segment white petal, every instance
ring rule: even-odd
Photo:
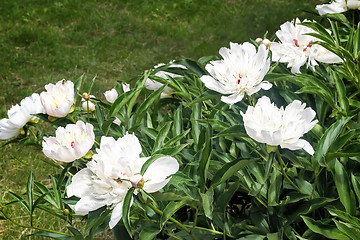
[[[228,93],[219,82],[212,77],[207,75],[204,75],[200,78],[203,83],[204,83],[206,87],[212,90],[223,94],[227,94]]]
[[[230,105],[232,105],[242,100],[244,96],[244,92],[240,92],[240,93],[233,94],[229,96],[223,96],[221,97],[221,101],[222,101]]]
[[[177,172],[179,168],[179,164],[175,158],[169,156],[165,156],[157,159],[148,167],[143,177],[145,182],[143,188],[145,191],[150,193],[158,191],[166,185],[170,179],[169,176]]]
[[[303,149],[311,155],[315,154],[314,153],[314,150],[310,143],[303,139],[299,139],[296,143],[292,144],[281,144],[280,146],[283,148],[287,148],[291,150],[296,150]]]
[[[91,178],[92,180],[93,173],[88,168],[84,168],[78,172],[73,176],[71,184],[67,186],[67,196],[70,197],[75,195],[76,196],[80,198],[87,196],[91,194],[92,183]]]
[[[112,212],[111,217],[109,224],[110,229],[114,228],[120,220],[122,216],[122,213],[123,201],[119,203],[115,206],[115,207]]]
[[[88,196],[84,196],[86,197],[83,197],[78,201],[74,207],[74,209],[75,213],[81,215],[85,215],[89,213],[91,211],[93,211],[107,204],[106,203],[104,200],[100,199],[95,199],[94,197]]]

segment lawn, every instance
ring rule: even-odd
[[[61,79],[75,80],[84,73],[88,81],[97,75],[93,94],[102,99],[102,93],[115,85],[116,81],[122,81],[133,84],[139,75],[161,62],[166,63],[173,59],[188,58],[195,60],[203,56],[216,55],[221,47],[228,46],[230,42],[242,42],[261,37],[267,32],[270,39],[282,23],[297,17],[302,19],[315,17],[298,9],[311,9],[322,1],[309,0],[305,2],[294,0],[198,0],[153,1],[67,0],[60,1],[46,0],[3,0],[0,4],[0,80],[3,91],[0,97],[1,117],[6,117],[6,110],[34,92],[43,92],[43,86],[50,82],[54,83]],[[55,173],[57,169],[45,163],[43,155],[34,147],[23,148],[15,144],[9,144],[1,148],[2,158],[0,165],[0,202],[8,202],[13,199],[7,193],[11,191],[20,194],[24,194],[26,181],[29,170],[33,169],[36,180],[50,184],[47,175]],[[0,239],[25,239],[31,232],[12,223],[0,221]],[[61,221],[53,220],[43,213],[37,211],[35,225],[55,229],[65,229]],[[21,224],[28,224],[26,219],[21,218],[21,213],[14,208],[13,216]],[[111,233],[106,233],[100,239],[111,239]]]

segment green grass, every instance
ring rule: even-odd
[[[209,0],[145,1],[135,0],[129,1],[65,0],[61,1],[45,0],[2,0],[0,5],[0,81],[2,88],[0,99],[0,115],[4,118],[9,107],[34,92],[42,92],[44,85],[50,82],[54,83],[63,78],[75,81],[84,72],[89,80],[96,75],[98,79],[94,87],[96,95],[101,98],[104,91],[114,86],[117,80],[133,83],[142,72],[161,62],[165,63],[173,59],[190,58],[195,60],[202,56],[216,55],[221,47],[228,46],[230,41],[239,43],[260,37],[268,30],[270,38],[282,23],[298,16],[302,18],[313,18],[297,9],[302,8],[313,9],[320,1],[277,0]],[[49,175],[57,171],[45,163],[39,150],[24,148],[13,143],[2,148],[0,183],[1,202],[7,202],[12,200],[7,194],[8,190],[24,195],[26,179],[30,169],[34,169],[36,180],[46,182]],[[0,225],[0,239],[21,239],[31,232],[1,220]],[[37,213],[37,224],[53,229],[64,229],[64,225],[55,219],[49,219],[45,213]],[[18,218],[20,223],[27,224],[26,219]],[[14,208],[13,217],[21,214]],[[111,238],[109,233],[101,237],[102,239]]]

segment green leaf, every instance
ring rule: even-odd
[[[85,73],[83,74],[75,81],[74,86],[74,96],[78,96],[77,95],[79,92],[82,85],[85,74]],[[74,104],[76,105],[77,98],[75,97],[75,101]]]
[[[32,212],[36,209],[37,205],[43,200],[48,193],[49,192],[47,192],[43,194],[38,198],[36,199],[33,205]]]
[[[164,144],[164,147],[167,147],[177,143],[180,144],[180,140],[184,139],[187,134],[192,130],[190,129],[186,130],[186,131],[176,135],[171,139]]]
[[[350,239],[356,240],[360,238],[360,233],[359,229],[351,224],[338,221],[334,219],[333,219],[338,229],[343,233],[349,237],[350,237]]]
[[[345,85],[342,79],[338,77],[338,75],[333,71],[331,71],[330,74],[336,84],[336,87],[338,95],[338,100],[339,104],[345,115],[347,114],[349,107],[349,101],[346,95],[346,90]]]
[[[110,110],[107,116],[107,120],[108,119],[116,116],[119,111],[125,106],[125,104],[129,103],[129,102],[135,94],[141,91],[143,89],[133,89],[135,90],[131,90],[119,96],[111,106]]]
[[[174,123],[172,131],[174,137],[175,136],[180,135],[183,131],[183,118],[182,105],[179,105],[179,106],[176,111],[174,115]]]
[[[191,117],[190,119],[192,128],[191,133],[195,142],[196,146],[199,142],[199,138],[201,130],[201,127],[199,122],[197,121],[201,119],[201,103],[199,102],[197,103],[195,103],[192,107],[192,112]]]
[[[351,173],[351,179],[352,185],[355,191],[355,193],[357,197],[359,205],[360,207],[360,177],[358,176],[356,176]]]
[[[335,174],[334,179],[335,183],[339,196],[341,202],[345,208],[347,213],[352,214],[354,214],[356,209],[355,202],[355,197],[353,192],[350,188],[349,183],[349,178],[347,173],[345,169],[341,163],[336,159],[335,162]]]
[[[245,159],[238,158],[235,160],[225,164],[222,168],[215,173],[213,179],[212,177],[211,187],[213,187],[213,188],[229,179],[236,173],[240,170],[247,166],[249,164],[255,161],[255,159],[243,160]]]
[[[80,232],[76,229],[72,227],[67,226],[67,229],[75,236],[81,236],[82,238],[82,236],[81,232]]]
[[[213,215],[212,216],[213,210],[213,201],[214,193],[213,188],[209,188],[207,192],[205,193],[203,193],[199,192],[202,200],[202,204],[204,211],[206,217],[210,219],[212,219]]]
[[[174,202],[176,201],[171,201],[165,208],[163,211],[163,213],[160,220],[160,229],[162,229],[165,224],[168,220],[173,215],[181,208],[186,205],[187,202],[185,201],[180,201]]]
[[[94,76],[90,83],[88,91],[88,94],[90,94],[93,86],[95,82],[97,76]]]
[[[305,223],[309,228],[311,230],[316,233],[320,234],[330,239],[347,240],[352,240],[349,238],[345,235],[338,229],[334,226],[326,224],[324,224],[320,221],[316,221],[310,218],[305,216],[301,216],[301,217]]]
[[[53,190],[55,198],[56,204],[57,204],[57,208],[62,210],[61,198],[61,194],[58,188],[57,180],[54,178],[56,177],[50,176],[52,183]]]
[[[63,233],[64,234],[60,233],[55,233],[44,231],[39,231],[33,234],[28,235],[31,236],[38,236],[47,237],[55,239],[59,239],[68,240],[73,239],[70,235]]]
[[[130,223],[130,218],[129,220],[130,214],[130,208],[132,204],[133,193],[134,193],[135,188],[131,187],[126,194],[125,198],[124,199],[122,211],[122,218],[124,225],[130,236],[132,236],[132,233]]]
[[[58,206],[56,201],[53,195],[49,194],[47,194],[44,196],[44,200],[45,200],[53,206],[57,208]],[[42,184],[38,182],[35,182],[35,186],[39,189],[42,194],[49,193],[49,189]]]
[[[282,176],[280,172],[280,171],[275,168],[274,167],[270,177],[270,184],[268,190],[268,206],[274,206],[278,205],[279,201],[279,197],[281,193],[282,181]]]
[[[28,203],[29,209],[32,214],[33,210],[33,184],[34,186],[33,177],[33,172],[31,169],[30,172],[27,183],[27,188],[26,195],[27,193]]]
[[[205,130],[205,141],[200,156],[200,160],[198,169],[199,181],[199,185],[202,193],[203,192],[204,192],[208,174],[208,171],[211,155],[212,150],[211,145],[212,147],[211,135],[212,131],[210,126],[208,126]]]
[[[147,111],[152,104],[160,99],[160,96],[164,89],[167,85],[164,85],[149,95],[149,97],[145,99],[145,100],[139,107],[136,112],[134,122],[132,129],[136,129],[140,124],[144,117]]]
[[[17,202],[21,204],[25,209],[28,213],[31,213],[30,209],[27,202],[22,198],[16,194],[12,192],[9,192],[10,195],[17,200]]]
[[[178,145],[176,146],[168,147],[164,147],[160,149],[156,152],[152,153],[154,154],[157,154],[173,156],[177,155],[180,152],[189,145],[192,143],[187,143],[185,144]]]
[[[139,239],[144,240],[153,240],[157,235],[160,231],[159,226],[157,224],[151,223],[145,223],[139,235]]]
[[[101,130],[104,121],[104,117],[105,119],[104,115],[103,111],[102,111],[100,106],[98,105],[96,105],[95,108],[95,114],[98,124]]]
[[[201,69],[197,63],[189,59],[182,59],[178,61],[175,62],[181,64],[187,67],[187,69],[188,69],[194,73],[198,76],[201,77],[202,75],[206,75],[206,73],[202,68]]]
[[[152,152],[155,152],[160,149],[161,145],[163,145],[163,143],[167,136],[171,127],[172,122],[167,122],[160,130],[158,133],[154,143]]]
[[[239,184],[236,182],[234,182],[229,184],[229,188],[226,190],[219,196],[218,196],[216,200],[215,198],[216,204],[220,210],[220,212],[225,212],[227,206],[233,196],[238,189],[239,188]]]
[[[314,30],[320,34],[317,34],[316,35],[317,39],[318,38],[324,41],[333,46],[334,44],[335,46],[335,42],[334,40],[330,34],[323,26],[316,22],[308,21],[310,22],[303,22],[300,24],[308,27]],[[315,34],[305,34],[307,35],[311,35],[311,36],[315,35]],[[321,36],[319,38],[317,35]]]
[[[151,71],[146,71],[142,76],[136,83],[135,88],[136,89],[134,95],[133,94],[128,103],[128,107],[126,113],[128,118],[130,118],[130,117],[133,112],[133,108],[137,102],[137,101],[142,89],[143,89],[146,81],[150,75],[151,73]],[[141,90],[139,91],[136,90]]]
[[[323,159],[326,155],[329,149],[339,136],[343,129],[345,125],[345,124],[352,118],[348,117],[346,118],[342,118],[334,123],[326,130],[324,134],[321,138],[318,145],[317,149],[316,149],[314,157],[317,162],[318,163],[323,166],[326,166],[323,161]]]
[[[288,217],[287,216],[287,221],[285,225],[286,226],[288,226],[294,222],[294,221],[298,220],[301,215],[306,215],[312,212],[313,212],[317,209],[325,206],[329,203],[334,201],[336,199],[324,198],[316,198],[305,202],[300,206]]]
[[[327,209],[331,215],[340,219],[345,222],[350,223],[355,226],[359,229],[360,229],[360,219],[340,210],[337,209],[333,207],[332,207],[327,208]]]

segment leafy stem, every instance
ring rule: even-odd
[[[290,178],[286,173],[284,169],[286,166],[281,156],[281,155],[277,149],[276,154],[280,162],[280,170],[284,177],[287,179],[291,186],[293,186],[298,192],[303,193],[304,193]]]
[[[200,239],[187,227],[172,217],[169,217],[169,220],[176,224],[178,227],[184,230],[189,234],[191,235],[193,239],[198,240]],[[163,215],[163,211],[162,211],[156,207],[151,203],[147,201],[139,194],[138,196],[140,201],[144,204],[146,205],[156,212],[157,214],[162,215]],[[193,227],[192,225],[191,227]]]

